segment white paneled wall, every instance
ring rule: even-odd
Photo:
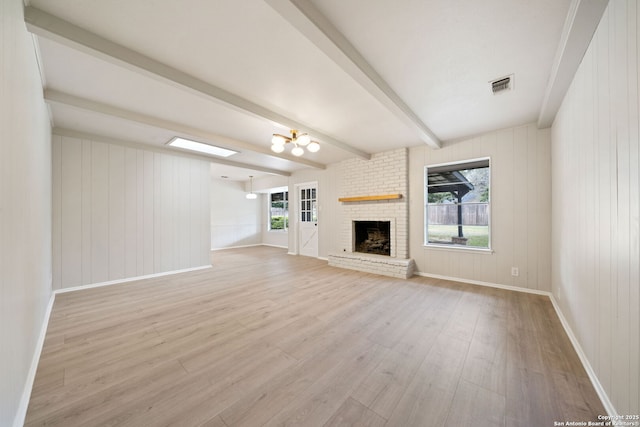
[[[53,268],[55,289],[103,282],[202,266],[210,265],[209,216],[209,164],[205,161],[119,145],[65,136],[53,135]]]
[[[22,426],[35,367],[38,340],[42,330],[51,293],[51,132],[47,109],[42,97],[42,89],[32,37],[26,30],[23,17],[23,2],[19,0],[1,0],[0,5],[0,426]]]
[[[639,163],[639,65],[638,49],[640,45],[640,8],[635,0],[616,0],[610,2],[555,120],[552,133],[553,147],[553,293],[608,397],[619,414],[640,414],[640,300]]]
[[[415,259],[418,272],[440,276],[547,291],[551,291],[550,242],[551,233],[550,214],[550,130],[538,130],[533,124],[496,131],[465,140],[445,144],[443,148],[436,150],[421,146],[411,148],[409,156],[410,194],[410,257]],[[424,167],[428,165],[472,159],[482,157],[491,157],[491,239],[492,253],[480,253],[476,251],[424,247]],[[519,277],[511,276],[511,267],[519,268]]]
[[[243,182],[214,179],[211,185],[211,249],[218,249],[261,244],[262,231],[266,224],[263,219],[266,215],[265,206],[263,200],[267,195],[258,194],[258,198],[253,200],[246,199],[245,186]]]

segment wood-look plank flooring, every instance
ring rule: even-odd
[[[325,261],[287,255],[285,250],[263,247],[214,252],[212,269],[57,295],[27,413],[26,426],[293,426],[554,426],[554,421],[588,421],[605,412],[547,297],[419,277],[403,280],[329,267]]]

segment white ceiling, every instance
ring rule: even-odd
[[[227,158],[245,168],[221,167],[212,174],[246,178],[253,165],[263,168],[252,175],[264,174],[266,170],[287,174],[299,169],[329,164],[357,155],[370,154],[401,147],[439,143],[505,127],[536,121],[540,114],[571,0],[244,0],[109,0],[30,0],[30,7],[57,17],[57,21],[47,15],[28,27],[37,35],[46,91],[55,127],[115,139],[160,146],[176,135],[239,150],[239,154]],[[299,125],[322,144],[319,153],[303,155],[304,164],[269,152],[271,133],[287,133],[290,125]],[[515,90],[493,96],[488,81],[510,74],[515,75]],[[152,60],[148,67],[135,65],[140,54]],[[185,85],[181,76],[197,79],[197,85]],[[431,130],[436,138],[425,138],[421,129]],[[112,47],[98,53],[95,47],[101,43]],[[211,95],[219,88],[233,97]],[[167,78],[164,68],[179,78]]]

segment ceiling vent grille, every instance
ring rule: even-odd
[[[508,76],[504,77],[494,80],[490,82],[491,86],[492,93],[495,94],[500,93],[505,91],[509,91],[513,89],[513,74]]]

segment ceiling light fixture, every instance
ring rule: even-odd
[[[257,198],[257,194],[254,193],[252,188],[253,176],[250,176],[250,192],[246,194],[246,198],[252,200]]]
[[[320,150],[320,144],[316,141],[312,141],[310,136],[306,133],[299,134],[297,130],[290,130],[290,137],[279,134],[273,134],[271,142],[272,142],[271,150],[276,153],[282,153],[285,148],[285,144],[292,143],[293,147],[291,150],[291,154],[298,157],[303,155],[304,151],[303,147],[307,147],[307,151],[314,153]]]

